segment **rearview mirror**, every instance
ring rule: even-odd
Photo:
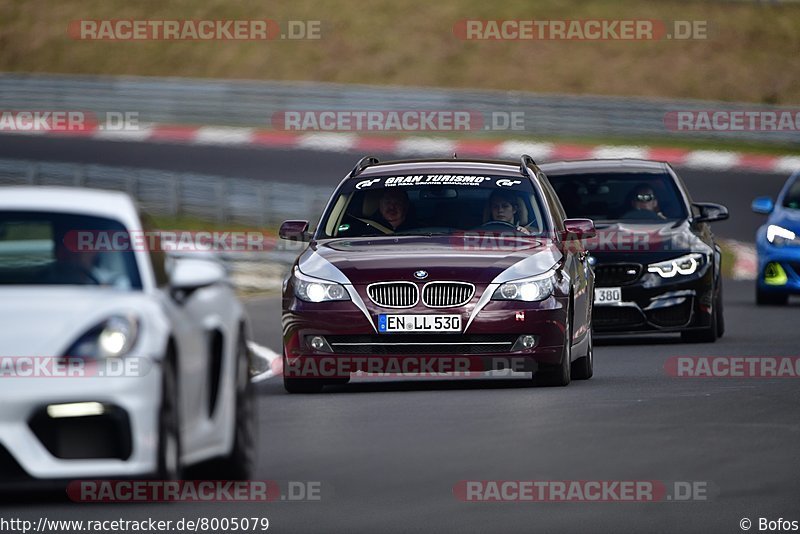
[[[279,238],[294,241],[310,241],[310,236],[307,230],[309,225],[308,221],[304,220],[287,220],[282,223],[279,232]]]
[[[753,212],[761,214],[770,214],[774,209],[774,204],[773,200],[769,197],[759,197],[754,199],[751,205],[751,208]]]
[[[423,189],[420,194],[420,198],[425,199],[441,199],[445,198],[449,199],[458,197],[458,191],[454,188],[440,188]]]
[[[695,203],[692,205],[699,209],[700,215],[694,218],[694,222],[714,222],[729,219],[729,213],[727,207],[714,203]]]
[[[596,236],[596,230],[593,222],[591,219],[577,218],[572,218],[564,220],[566,240],[576,240],[592,238]]]

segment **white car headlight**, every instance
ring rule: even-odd
[[[351,300],[348,293],[344,286],[338,283],[310,277],[295,270],[293,275],[294,279],[294,295],[301,300],[314,303],[329,301],[342,301]]]
[[[781,246],[789,244],[792,245],[800,245],[800,239],[798,239],[796,233],[792,231],[777,225],[769,225],[767,229],[767,240],[771,243],[777,246]]]
[[[139,321],[135,316],[115,315],[91,329],[81,336],[65,353],[64,357],[94,359],[122,357],[130,352],[138,339],[139,327]]]
[[[515,300],[529,302],[540,301],[549,297],[553,292],[555,271],[547,271],[549,272],[537,276],[516,280],[504,283],[497,288],[492,296],[492,300]]]
[[[648,265],[648,272],[659,274],[662,278],[671,278],[677,275],[690,275],[696,272],[698,268],[702,263],[703,259],[703,255],[698,253],[692,253],[677,258]]]

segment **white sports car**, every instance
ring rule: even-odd
[[[254,454],[253,401],[249,378],[248,324],[242,304],[238,301],[221,264],[207,257],[170,257],[148,246],[131,246],[102,250],[100,246],[76,248],[76,231],[114,238],[149,233],[130,198],[123,193],[71,188],[29,187],[2,187],[0,195],[0,485],[26,485],[44,480],[147,476],[169,479],[181,478],[183,467],[202,462],[229,479],[248,477]]]

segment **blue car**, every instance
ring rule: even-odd
[[[756,240],[758,257],[758,270],[756,286],[756,300],[758,305],[786,305],[790,294],[800,294],[800,169],[790,176],[775,202],[769,197],[760,197],[753,200],[752,207],[753,212],[770,215],[767,222],[757,230]]]

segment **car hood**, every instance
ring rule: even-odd
[[[452,236],[400,236],[352,239],[334,239],[312,243],[298,260],[298,268],[305,274],[342,283],[365,284],[382,281],[401,280],[415,280],[414,273],[423,269],[427,273],[426,281],[441,280],[469,281],[478,284],[487,284],[493,281],[501,281],[539,274],[551,269],[561,259],[561,254],[551,241],[542,239],[467,235]]]
[[[693,231],[688,221],[632,223],[622,221],[596,222],[597,237],[584,242],[587,249],[598,261],[606,263],[625,262],[659,261],[676,257],[689,252],[709,252],[708,247]]]
[[[0,291],[0,322],[3,326],[0,332],[0,357],[28,356],[53,357],[62,355],[78,337],[112,315],[120,313],[134,313],[140,316],[158,316],[158,311],[148,297],[139,292],[121,292],[113,289],[78,286],[1,286]]]

